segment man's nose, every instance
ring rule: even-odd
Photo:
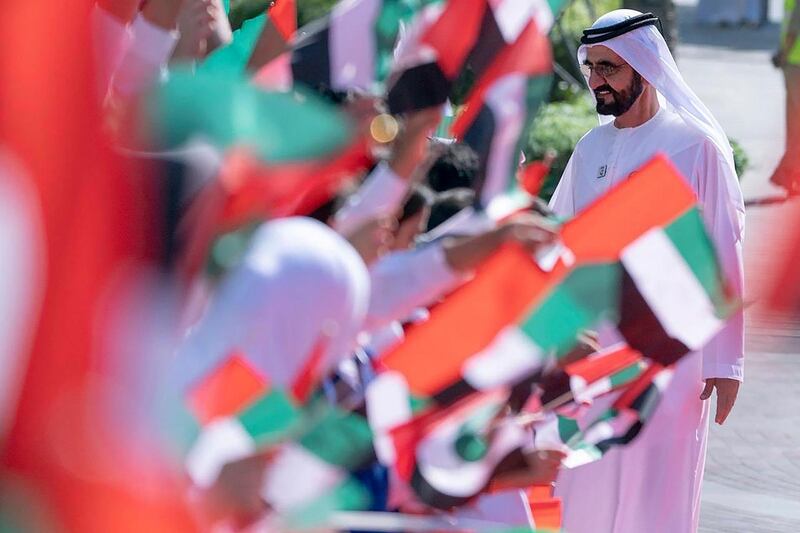
[[[592,69],[588,80],[589,86],[592,90],[596,90],[597,88],[606,83],[606,80],[600,76]]]

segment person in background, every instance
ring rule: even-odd
[[[772,183],[786,190],[790,195],[800,193],[800,41],[798,37],[800,33],[800,8],[795,0],[786,0],[783,26],[780,46],[773,58],[773,64],[783,71],[786,93],[786,135],[785,152],[778,166],[769,179]]]
[[[602,124],[585,135],[577,144],[549,206],[562,218],[576,215],[655,156],[662,153],[678,169],[697,197],[705,226],[716,247],[722,268],[738,298],[743,296],[743,269],[744,203],[734,167],[732,149],[719,123],[683,79],[652,15],[622,8],[604,15],[585,31],[577,56],[594,98]],[[564,499],[564,528],[570,532],[658,533],[689,532],[697,530],[710,410],[708,399],[716,389],[715,422],[723,424],[734,406],[743,375],[744,355],[744,320],[741,311],[710,342],[676,363],[674,376],[653,415],[636,440],[624,447],[607,452],[599,461],[571,470],[561,470],[555,492]],[[614,395],[592,406],[601,409]]]

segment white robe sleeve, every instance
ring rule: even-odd
[[[577,147],[570,158],[553,195],[550,200],[549,205],[550,209],[559,217],[571,217],[576,213],[574,183],[575,180],[574,175],[576,164],[577,157],[579,157]]]
[[[744,205],[741,191],[735,172],[724,160],[713,145],[709,141],[700,152],[695,167],[698,194],[705,224],[714,242],[722,269],[732,288],[736,297],[743,301],[744,289],[743,248],[744,230]],[[743,311],[738,311],[729,321],[725,328],[712,339],[702,351],[703,361],[703,378],[732,378],[741,381],[743,377],[744,353],[744,322]]]
[[[467,276],[453,271],[447,263],[443,248],[436,243],[419,249],[393,253],[379,260],[370,270],[371,290],[366,322],[366,330],[373,330],[383,326],[394,320],[406,319],[414,309],[428,305],[465,280]]]
[[[132,35],[127,25],[95,3],[90,16],[90,20],[97,73],[98,93],[101,98],[105,97],[111,80],[132,40]]]
[[[124,97],[134,96],[156,82],[164,69],[177,43],[179,35],[177,31],[168,31],[149,22],[143,15],[139,14],[130,27],[133,36],[132,41],[117,70],[114,75],[112,86],[115,92]]]
[[[347,236],[370,220],[380,217],[392,215],[400,209],[408,191],[409,181],[403,179],[396,174],[387,163],[383,162],[375,167],[355,194],[350,197],[347,202],[336,214],[334,218],[334,229],[342,235]]]

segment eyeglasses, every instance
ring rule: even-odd
[[[580,66],[581,72],[585,77],[589,78],[592,72],[605,79],[612,77],[618,73],[620,69],[629,65],[625,63],[617,65],[605,62],[602,62],[594,65],[585,63]]]

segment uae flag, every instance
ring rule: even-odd
[[[452,133],[455,138],[470,146],[478,155],[480,163],[479,179],[473,186],[481,205],[487,206],[492,199],[507,189],[509,180],[516,174],[526,134],[540,105],[545,102],[551,87],[552,55],[548,34],[554,16],[546,2],[527,2],[531,9],[527,19],[518,14],[514,21],[524,23],[515,40],[500,50],[490,63],[481,55],[471,58],[472,63],[468,62],[478,74],[476,85],[469,94],[465,109],[453,124]],[[505,2],[502,6],[516,2]]]
[[[515,385],[515,397],[512,404],[527,412],[536,412],[543,409],[558,409],[571,404],[574,409],[592,403],[595,398],[625,386],[639,377],[648,368],[648,363],[639,352],[624,344],[620,344],[586,356],[562,366],[556,367]]]
[[[179,147],[191,139],[202,138],[224,153],[223,168],[216,178],[201,189],[191,203],[186,216],[182,270],[186,278],[192,278],[206,261],[213,242],[222,235],[245,225],[272,217],[308,214],[333,196],[341,185],[367,163],[367,149],[344,114],[309,93],[301,99],[288,93],[268,92],[255,87],[239,76],[216,76],[175,72],[167,83],[155,89],[144,104],[141,129],[148,146],[162,149]]]
[[[187,391],[185,401],[196,422],[196,435],[185,458],[185,467],[192,481],[199,487],[211,487],[227,467],[258,455],[270,454],[262,495],[272,507],[291,518],[314,516],[323,510],[360,509],[369,502],[362,488],[349,477],[349,472],[374,459],[372,433],[366,419],[361,415],[344,411],[328,404],[324,398],[309,398],[314,355],[309,358],[311,364],[300,370],[290,389],[273,388],[268,379],[250,365],[245,355],[234,350]]]
[[[615,446],[623,446],[635,439],[652,415],[672,378],[673,370],[652,362],[646,370],[634,381],[627,385],[612,406],[592,420],[584,420],[579,417],[574,418],[550,412],[546,414],[546,419],[534,425],[533,448],[540,450],[560,450],[568,454],[562,464],[569,469],[599,460],[607,450]]]
[[[394,61],[387,83],[387,102],[391,112],[397,114],[431,107],[445,103],[455,80],[461,72],[470,53],[481,45],[478,40],[488,6],[487,0],[451,0],[447,2],[428,6],[420,12],[398,43]]]
[[[316,90],[330,90],[339,92],[355,89],[363,91],[376,91],[388,73],[392,55],[402,23],[410,19],[428,0],[341,0],[332,9],[330,14],[299,29],[292,46],[291,68],[294,80]]]
[[[508,246],[491,258],[479,270],[475,279],[433,309],[429,321],[408,330],[406,341],[380,359],[383,367],[403,373],[413,394],[429,396],[441,403],[450,403],[473,392],[520,383],[539,372],[551,358],[561,359],[575,347],[577,334],[604,319],[616,324],[630,347],[662,365],[669,365],[688,352],[701,348],[719,331],[739,303],[732,298],[696,206],[693,192],[665,159],[658,157],[561,228],[560,237],[567,251],[550,272],[544,272],[520,247]]]
[[[433,409],[392,430],[391,434],[397,455],[394,470],[399,478],[410,486],[418,500],[430,506],[445,510],[464,505],[485,490],[496,475],[515,453],[520,454],[529,431],[511,419],[503,419],[509,390],[500,389],[474,395],[444,409]]]
[[[507,50],[521,40],[529,24],[535,21],[540,31],[544,28],[544,35],[552,22],[552,15],[548,3],[538,0],[452,0],[444,6],[432,6],[417,17],[408,32],[399,43],[395,63],[390,77],[387,101],[392,113],[400,113],[443,104],[450,92],[454,81],[468,68],[477,78],[496,79],[499,74],[511,67],[512,59],[507,57]],[[536,48],[524,52],[538,56]],[[524,42],[530,46],[531,40],[526,37]]]

